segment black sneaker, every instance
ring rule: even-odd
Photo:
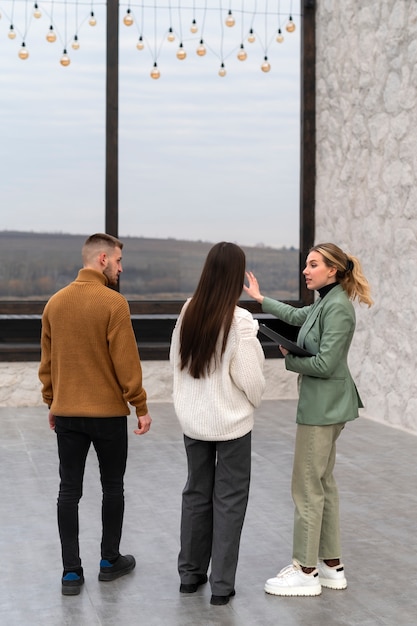
[[[71,596],[80,594],[81,588],[84,583],[84,578],[82,570],[80,573],[74,572],[68,572],[64,574],[61,581],[62,585],[61,589],[62,591],[62,595]]]
[[[124,556],[120,555],[114,563],[109,562],[108,560],[102,559],[100,563],[100,571],[98,577],[99,581],[112,581],[127,574],[132,571],[135,567],[136,563],[135,558],[131,555],[126,555]]]

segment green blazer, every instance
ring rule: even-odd
[[[279,302],[270,298],[264,298],[262,305],[263,311],[271,314],[292,325],[301,326],[296,343],[304,347],[316,356],[309,357],[299,357],[289,354],[285,358],[286,369],[300,374],[299,389],[299,398],[297,410],[297,424],[326,425],[345,422],[358,418],[358,408],[363,405],[348,367],[347,358],[356,323],[354,308],[342,286],[338,285],[327,293],[323,299],[318,298],[314,304],[300,308]]]

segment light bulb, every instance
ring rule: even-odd
[[[33,16],[37,19],[41,18],[42,16],[42,14],[36,2],[34,5],[34,9]]]
[[[271,67],[268,61],[268,59],[265,55],[264,61],[261,66],[261,70],[266,73],[270,71]]]
[[[170,27],[169,30],[167,37],[168,41],[173,42],[175,39],[175,35],[174,35],[172,27]]]
[[[197,48],[196,52],[198,56],[204,56],[206,53],[206,48],[204,44],[203,40],[200,40],[200,43],[198,47]]]
[[[63,54],[60,60],[61,65],[65,67],[69,65],[70,63],[70,58],[68,57],[66,49],[64,49],[63,52]]]
[[[56,35],[53,29],[53,26],[51,25],[49,30],[46,36],[46,40],[51,43],[55,42],[56,40]]]
[[[192,24],[190,28],[191,33],[195,33],[194,34],[198,32],[198,27],[195,19],[193,19]]]
[[[287,32],[291,33],[295,31],[296,27],[292,19],[292,17],[290,14],[289,19],[289,20],[286,26],[286,28]]]
[[[151,78],[156,80],[160,78],[160,71],[158,67],[156,61],[150,73]]]
[[[226,76],[226,70],[224,66],[224,63],[221,64],[221,65],[218,73],[220,77],[222,77]]]
[[[255,36],[253,32],[253,31],[252,27],[249,32],[248,38],[248,42],[252,43],[255,42]]]
[[[247,56],[247,54],[244,48],[244,46],[245,45],[241,44],[240,49],[237,55],[237,58],[241,61],[242,61],[246,60]]]
[[[23,60],[25,60],[29,57],[29,53],[26,48],[25,43],[26,42],[22,42],[22,45],[18,53],[19,58]]]
[[[279,27],[278,32],[276,37],[276,41],[279,43],[282,43],[284,41],[284,37],[280,28]]]
[[[73,49],[76,50],[78,50],[80,46],[77,35],[74,35],[74,38],[72,44],[71,44]]]
[[[94,13],[95,12],[91,11],[89,22],[90,27],[91,26],[95,26],[97,23],[97,21],[94,15]]]
[[[8,38],[11,39],[15,39],[16,35],[13,25],[10,25],[10,28],[8,34]]]
[[[142,34],[139,38],[137,43],[136,46],[138,50],[143,50],[144,48],[144,44]]]
[[[233,27],[235,24],[235,20],[232,14],[232,11],[230,10],[229,9],[227,17],[225,21],[225,25],[229,27]]]
[[[131,26],[134,22],[133,16],[132,16],[129,8],[128,8],[125,16],[124,17],[123,21],[126,26]]]
[[[180,60],[184,60],[186,57],[186,51],[184,50],[182,42],[181,42],[179,46],[179,48],[176,54],[177,58]]]

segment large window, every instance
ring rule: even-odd
[[[301,68],[303,51],[303,9],[299,1],[283,0],[279,3],[247,1],[216,3],[216,9],[207,9],[208,2],[135,3],[120,7],[119,64],[119,237],[126,242],[121,290],[131,300],[181,300],[192,293],[209,245],[220,240],[231,240],[245,247],[249,266],[258,273],[268,293],[282,299],[299,301],[299,258],[303,248],[303,199],[300,195],[300,163],[302,159]],[[17,0],[1,1],[0,44],[3,89],[0,203],[2,207],[0,262],[0,299],[44,299],[73,278],[80,265],[80,248],[86,235],[104,230],[105,146],[105,4],[35,3],[43,17],[32,17],[33,5]],[[65,47],[72,63],[65,68],[59,63]],[[232,28],[225,25],[230,6],[236,22]],[[149,77],[155,63],[162,74],[156,81]],[[123,24],[124,14],[129,12],[135,23],[128,27]],[[203,57],[195,53],[202,39],[207,51]],[[23,43],[30,56],[25,61],[18,57]],[[54,44],[45,39],[52,29],[58,37]],[[266,56],[271,68],[268,73],[260,70]],[[295,25],[294,33],[285,30],[289,17]],[[243,47],[248,56],[244,62],[236,57]],[[179,61],[176,54],[182,46],[187,58]],[[173,27],[175,41],[168,42],[169,24]],[[98,23],[93,27],[87,23],[91,12]],[[11,25],[18,36],[13,40],[8,37]],[[75,31],[80,49],[72,49]],[[198,33],[189,31],[195,19]],[[247,41],[252,29],[256,41]],[[277,42],[280,29],[285,41]],[[218,76],[223,65],[226,75]]]

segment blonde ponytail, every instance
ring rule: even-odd
[[[336,277],[338,281],[347,293],[351,301],[356,299],[361,303],[367,304],[369,308],[373,303],[370,293],[370,286],[364,275],[359,259],[354,256],[346,254],[341,248],[332,243],[323,243],[313,247],[310,251],[317,251],[323,256],[325,264],[331,267],[335,267],[337,271]]]

